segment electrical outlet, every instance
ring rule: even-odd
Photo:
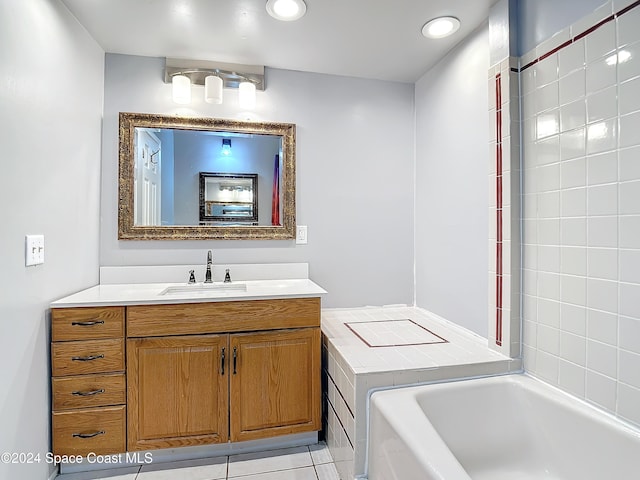
[[[296,244],[307,244],[307,226],[302,226],[298,225],[296,228]]]
[[[44,246],[44,235],[26,235],[25,242],[25,262],[26,266],[30,266],[42,264],[44,263],[44,255],[45,251]]]

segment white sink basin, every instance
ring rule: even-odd
[[[246,283],[218,283],[204,284],[200,284],[182,285],[169,286],[158,294],[159,296],[192,294],[205,296],[228,292],[246,292]]]

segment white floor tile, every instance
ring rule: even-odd
[[[245,454],[234,455],[229,457],[228,474],[229,478],[291,469],[310,466],[313,465],[310,453],[307,446]],[[276,476],[274,479],[281,478]]]
[[[136,480],[136,476],[140,468],[138,465],[134,467],[130,467],[104,470],[89,472],[85,472],[66,474],[57,476],[55,480]]]
[[[317,480],[316,472],[313,467],[306,467],[302,468],[299,468],[252,475],[239,477],[239,480]]]
[[[143,465],[136,480],[222,480],[226,479],[227,471],[227,457],[221,457],[217,458],[212,458],[166,463],[162,463]]]
[[[310,445],[309,447],[312,459],[314,465],[324,464],[333,462],[333,459],[327,446],[325,442],[321,442],[314,445]]]
[[[332,463],[324,463],[326,464],[316,465],[316,469],[318,480],[340,480],[340,477],[334,464]]]

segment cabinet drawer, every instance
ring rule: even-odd
[[[52,342],[52,376],[63,376],[102,373],[124,371],[124,339],[112,339],[108,340],[97,340],[66,342]]]
[[[93,407],[126,404],[126,382],[124,374],[112,374],[110,375],[90,375],[52,378],[53,410],[62,410]]]
[[[127,337],[136,337],[221,333],[311,327],[320,327],[320,297],[307,298],[237,301],[223,302],[150,305],[127,306]]]
[[[58,341],[110,338],[124,337],[124,307],[83,307],[81,308],[64,308],[52,310],[52,341]]]
[[[120,406],[68,411],[70,412],[54,412],[53,417],[53,452],[58,455],[85,455],[91,452],[98,454],[120,453],[126,451],[125,432],[126,419],[125,406]]]

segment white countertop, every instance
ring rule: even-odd
[[[246,300],[277,299],[315,297],[328,293],[322,288],[309,279],[279,279],[271,280],[239,281],[235,284],[246,284],[246,291],[231,290],[227,291],[223,290],[206,292],[187,292],[173,293],[169,295],[159,295],[169,286],[186,286],[186,283],[153,283],[103,284],[92,287],[52,302],[50,306],[54,308],[67,307],[114,306],[157,304],[195,303]],[[217,285],[222,282],[213,282]]]

